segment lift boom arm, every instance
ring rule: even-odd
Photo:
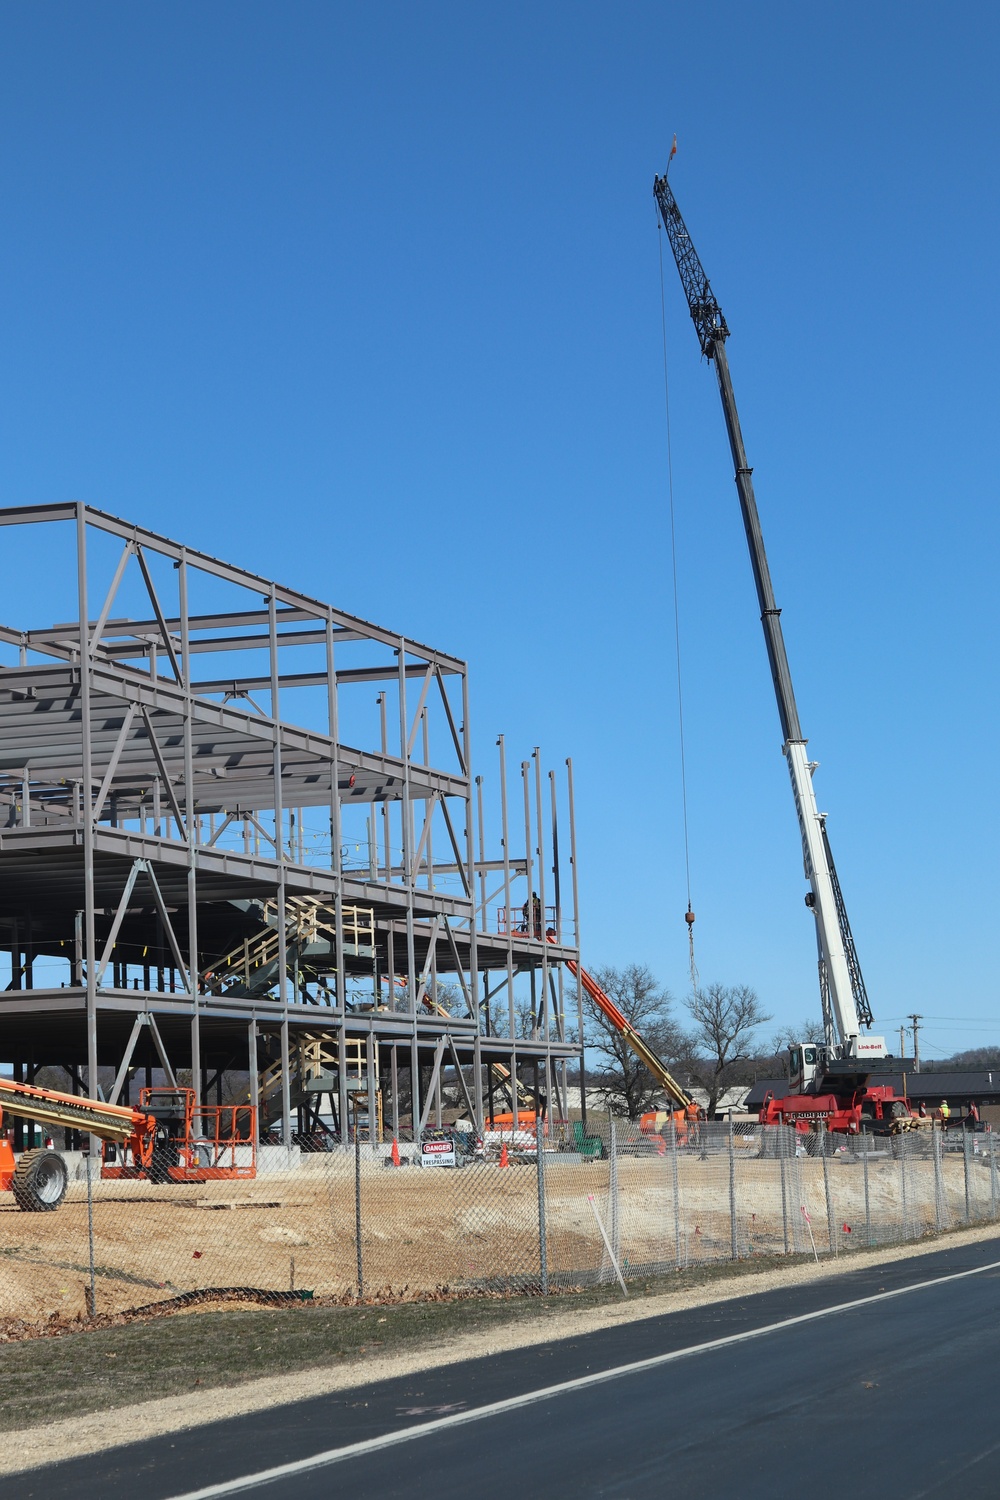
[[[108,1140],[121,1142],[132,1141],[140,1147],[136,1154],[145,1158],[151,1149],[156,1129],[156,1119],[140,1111],[124,1106],[113,1105],[38,1088],[9,1079],[0,1078],[0,1122],[4,1113],[56,1127],[70,1128]]]
[[[607,1017],[629,1047],[679,1108],[691,1111],[697,1111],[696,1103],[683,1087],[678,1083],[652,1049],[588,972],[571,960],[567,960],[567,966],[602,1013]]]
[[[873,1019],[825,828],[825,816],[818,812],[812,780],[813,766],[807,759],[781,626],[771,581],[749,465],[746,457],[725,348],[728,328],[665,176],[654,179],[654,196],[677,266],[704,357],[714,363],[729,440],[783,737],[783,751],[788,765],[802,840],[805,872],[812,891],[806,898],[816,919],[825,1020],[834,1022],[845,1059],[857,1056],[860,1025],[871,1026]],[[873,1056],[885,1053],[874,1038],[864,1040],[861,1050]]]

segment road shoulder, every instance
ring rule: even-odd
[[[855,1252],[840,1259],[734,1276],[694,1288],[625,1299],[596,1307],[547,1309],[544,1321],[528,1313],[489,1329],[439,1338],[400,1351],[366,1352],[364,1358],[251,1380],[231,1387],[204,1389],[95,1412],[6,1434],[0,1457],[0,1474],[12,1474],[153,1438],[352,1388],[520,1349],[527,1349],[684,1310],[827,1280],[845,1274],[997,1238],[997,1226],[989,1225],[923,1241],[869,1252]]]

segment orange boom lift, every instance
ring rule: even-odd
[[[665,1111],[649,1111],[640,1118],[640,1129],[646,1135],[659,1135],[670,1126],[671,1120],[678,1132],[686,1136],[687,1128],[701,1117],[699,1105],[671,1074],[658,1056],[588,972],[571,960],[567,960],[567,966],[600,1011],[611,1023],[627,1045],[661,1086],[674,1107]],[[550,932],[546,934],[549,943],[555,941],[554,934]]]
[[[153,1182],[200,1181],[222,1178],[251,1178],[256,1176],[256,1110],[251,1106],[196,1106],[194,1090],[174,1087],[141,1089],[139,1108],[108,1104],[0,1078],[0,1128],[4,1114],[95,1136],[103,1141],[101,1177],[110,1178],[145,1178]],[[16,1158],[6,1131],[0,1135],[0,1190],[11,1190],[20,1209],[31,1211],[52,1211],[63,1201],[68,1185],[68,1164],[59,1152],[45,1148],[26,1151]]]

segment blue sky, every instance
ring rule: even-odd
[[[997,739],[996,275],[997,13],[987,5],[599,4],[181,4],[8,5],[0,15],[0,504],[80,497],[470,659],[479,769],[490,775],[498,730],[516,763],[538,743],[546,764],[576,763],[585,952],[593,964],[645,961],[679,997],[686,986],[685,897],[670,585],[657,232],[650,184],[678,133],[671,183],[732,330],[729,353],[803,720],[877,1020],[890,1033],[906,1011],[923,1013],[926,1056],[996,1039],[994,746]],[[702,364],[671,263],[666,292],[694,898],[701,976],[755,985],[778,1025],[816,1012],[815,951],[789,789],[712,370]],[[41,624],[52,612],[34,580],[6,577],[0,619]]]

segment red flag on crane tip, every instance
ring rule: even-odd
[[[673,142],[668,160],[671,160],[676,155],[677,149],[677,137],[675,132],[673,138]]]

